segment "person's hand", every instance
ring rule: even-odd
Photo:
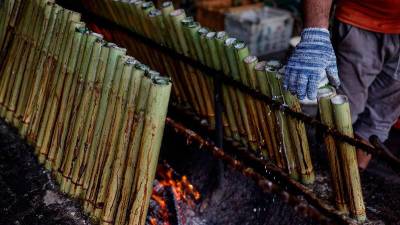
[[[316,99],[317,95],[318,82],[325,76],[327,75],[330,83],[336,87],[340,85],[340,80],[339,80],[335,54],[331,43],[329,31],[323,28],[307,28],[302,32],[301,41],[296,48],[293,54],[290,58],[286,67],[284,82],[284,88],[292,93],[302,100],[306,97],[311,100]]]

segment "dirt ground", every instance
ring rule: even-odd
[[[212,168],[214,159],[211,155],[201,150],[186,145],[185,141],[167,130],[161,154],[161,160],[166,160],[180,174],[187,175],[189,180],[200,192],[202,196],[195,210],[199,219],[209,225],[288,225],[299,224],[310,225],[319,223],[301,217],[290,207],[281,202],[279,197],[269,194],[263,194],[252,181],[228,167],[224,169],[222,183],[218,185],[214,181],[217,176]],[[49,174],[38,165],[29,146],[23,140],[19,139],[14,129],[10,128],[0,120],[0,225],[14,224],[19,225],[78,225],[91,224],[80,212],[79,205],[59,193]],[[362,174],[362,179],[364,194],[366,200],[368,216],[376,224],[399,224],[400,210],[400,181],[399,176],[380,163],[373,161],[370,168]],[[331,194],[327,183],[329,179],[327,175],[321,175],[318,180],[322,184],[318,184],[316,190],[324,193],[325,198],[329,198]],[[324,162],[323,150],[312,155],[315,161]],[[317,171],[324,171],[326,163],[317,163]],[[188,221],[187,225],[197,225]]]

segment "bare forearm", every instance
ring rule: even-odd
[[[332,5],[333,0],[304,0],[304,15],[305,13],[304,22],[305,28],[313,27],[328,28],[329,24],[329,18],[330,12]]]

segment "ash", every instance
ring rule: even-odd
[[[33,149],[26,144],[23,140],[21,140],[15,130],[7,126],[4,121],[0,120],[0,224],[7,225],[90,225],[88,221],[82,214],[77,203],[67,198],[58,192],[57,187],[51,178],[50,174],[46,171],[37,163],[36,158],[32,153]]]

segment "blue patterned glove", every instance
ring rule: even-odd
[[[323,77],[327,75],[330,83],[336,87],[340,85],[340,80],[339,80],[335,54],[331,43],[329,31],[323,28],[307,28],[302,32],[301,41],[296,48],[293,54],[290,58],[286,67],[284,83],[284,88],[297,96],[301,101],[307,97],[311,100],[316,99],[319,82]]]

